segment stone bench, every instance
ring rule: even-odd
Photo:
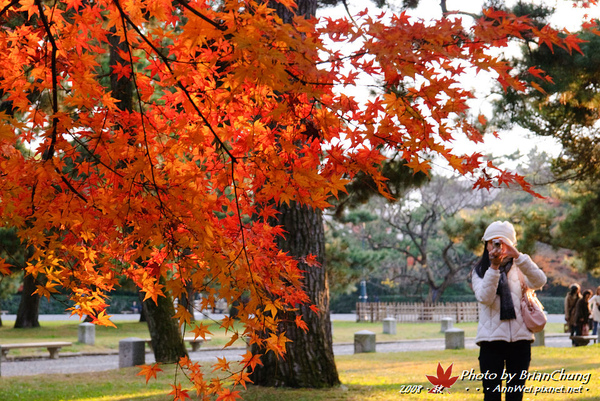
[[[1,356],[2,360],[6,360],[6,357],[10,349],[40,348],[46,348],[49,352],[51,359],[58,359],[59,354],[59,350],[63,347],[67,347],[73,344],[70,342],[41,342],[37,343],[24,343],[2,344],[0,346]]]
[[[584,346],[588,345],[591,340],[595,343],[596,343],[598,339],[598,337],[593,335],[580,336],[574,335],[576,336],[571,336],[570,339],[574,341],[575,345],[580,346]]]
[[[192,351],[198,351],[203,343],[206,341],[211,341],[211,337],[207,336],[206,339],[204,339],[200,337],[196,338],[192,337],[186,337],[184,338],[184,342],[186,342],[190,344],[192,349]],[[150,348],[152,347],[151,343],[151,339],[145,339],[146,345],[147,343]]]

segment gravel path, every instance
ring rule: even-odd
[[[105,371],[119,368],[119,357],[116,353],[108,355],[91,355],[73,356],[61,355],[59,359],[42,358],[22,360],[10,360],[0,362],[0,376],[5,377],[44,374],[63,373],[61,374]],[[427,340],[411,340],[392,342],[378,342],[376,346],[376,352],[441,351],[445,349],[445,339],[429,339]],[[216,362],[216,357],[225,357],[229,360],[241,359],[240,355],[246,351],[242,348],[231,348],[226,350],[206,347],[196,352],[189,352],[190,359],[197,361]],[[549,347],[571,347],[571,342],[566,334],[546,335],[545,345]],[[334,344],[334,355],[350,355],[354,353],[354,345],[350,343]],[[351,314],[343,315],[332,315],[332,320],[343,320],[350,321],[355,320],[355,315]],[[64,320],[66,315],[40,315],[40,320]],[[132,320],[139,319],[139,315],[120,315],[113,320]],[[465,347],[469,349],[477,348],[473,338],[465,338]],[[549,322],[562,322],[562,315],[549,315]],[[146,354],[146,363],[154,363],[154,357],[151,352]],[[3,315],[3,321],[10,321],[14,315]],[[213,316],[214,319],[220,316]]]
[[[0,375],[4,377],[60,373],[64,374],[71,373],[96,372],[117,369],[119,368],[119,354],[110,355],[62,356],[58,359],[41,358],[37,359],[2,361],[0,365]],[[430,340],[419,340],[377,343],[376,352],[437,351],[443,351],[445,347],[444,339],[432,339]],[[195,361],[216,362],[216,357],[225,357],[229,360],[237,360],[241,359],[240,355],[245,352],[245,348],[233,348],[225,350],[214,348],[206,348],[189,354],[190,358]],[[571,343],[566,335],[548,335],[545,340],[547,347],[571,347]],[[354,345],[350,343],[334,344],[334,355],[350,355],[354,353]],[[473,338],[466,338],[465,347],[469,349],[477,348]],[[154,363],[154,358],[152,353],[146,353],[146,363]]]

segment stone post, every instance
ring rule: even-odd
[[[535,338],[533,343],[532,346],[545,346],[545,331],[543,330],[537,333],[534,333]]]
[[[452,329],[453,327],[453,319],[450,317],[445,317],[441,319],[441,332],[444,333],[449,329]]]
[[[89,322],[85,322],[78,325],[78,342],[89,345],[95,345],[95,325]]]
[[[394,335],[397,334],[397,327],[396,320],[392,317],[388,317],[383,320],[383,334],[390,334]]]
[[[354,353],[376,352],[376,333],[366,330],[362,330],[354,333]]]
[[[132,337],[119,341],[119,368],[122,368],[140,365],[145,365],[145,342],[143,339]]]
[[[465,347],[464,334],[464,330],[455,328],[445,330],[445,349],[464,349]]]

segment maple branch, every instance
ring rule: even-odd
[[[198,17],[207,22],[213,26],[221,31],[225,31],[227,29],[222,25],[217,23],[195,9],[189,5],[187,1],[183,0],[174,0],[178,3]]]
[[[139,88],[134,71],[135,68],[130,44],[127,35],[127,24],[123,15],[121,12],[121,19],[124,35],[124,39],[128,55],[129,55],[129,62],[131,66],[131,71],[130,80],[132,81],[138,95],[138,104],[140,111],[142,130],[144,142],[145,155],[148,161],[151,178],[161,210],[166,211],[167,209],[162,199],[161,192],[156,181],[156,177],[148,143],[147,133],[142,103]]]
[[[44,28],[48,36],[48,40],[52,46],[51,57],[52,88],[52,108],[54,115],[52,119],[52,130],[51,141],[49,146],[42,156],[44,161],[50,160],[54,155],[54,148],[57,140],[58,132],[58,118],[56,115],[58,112],[58,83],[57,60],[56,53],[57,55],[57,44],[51,32],[49,23],[46,17],[40,0],[35,0],[39,12],[40,18],[44,26]]]
[[[18,4],[20,0],[12,0],[11,3],[10,3],[3,8],[0,12],[0,18],[2,18],[5,13],[13,6],[14,6]]]
[[[453,10],[455,11],[450,10],[452,11],[444,11],[443,13],[445,17],[449,16],[450,15],[463,15],[471,17],[476,20],[480,18],[480,16],[476,14],[463,11]]]
[[[187,89],[181,82],[179,79],[176,79],[177,86],[182,90],[198,115],[206,125],[217,142],[222,149],[230,158],[233,164],[237,163],[237,158],[228,150],[224,142],[220,138],[208,120],[204,115]],[[128,22],[141,38],[157,55],[163,62],[171,74],[175,74],[174,73],[169,63],[174,60],[171,60],[163,54],[156,47],[141,31],[137,25],[132,21],[122,8],[118,0],[114,0],[114,3],[118,9],[122,17]]]
[[[61,179],[73,193],[85,202],[87,203],[87,199],[78,191],[73,186],[64,176],[56,166],[55,170],[59,175]]]

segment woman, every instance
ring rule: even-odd
[[[592,335],[597,336],[598,322],[600,322],[600,286],[597,287],[595,295],[591,298],[589,303],[590,307],[591,314],[593,322],[592,331]]]
[[[577,336],[588,335],[589,333],[588,328],[590,312],[589,303],[590,299],[592,295],[592,291],[588,289],[584,291],[581,298],[577,301],[575,309],[576,333]]]
[[[501,400],[503,370],[513,379],[507,381],[506,401],[522,401],[523,393],[511,389],[525,383],[521,372],[528,371],[531,357],[531,344],[534,339],[533,333],[527,329],[522,319],[520,305],[522,294],[522,282],[530,289],[540,289],[546,282],[546,277],[542,270],[534,263],[528,255],[520,253],[516,248],[516,234],[512,223],[496,221],[489,225],[482,238],[485,243],[483,254],[472,275],[473,290],[479,303],[479,321],[476,342],[480,347],[479,359],[481,372],[484,376],[483,382],[484,400],[489,401]]]
[[[581,297],[580,290],[580,286],[575,283],[570,286],[569,293],[566,295],[564,303],[565,315],[565,320],[569,328],[570,336],[574,336],[576,331],[576,326],[575,309],[577,302]],[[574,346],[576,344],[573,342]]]

